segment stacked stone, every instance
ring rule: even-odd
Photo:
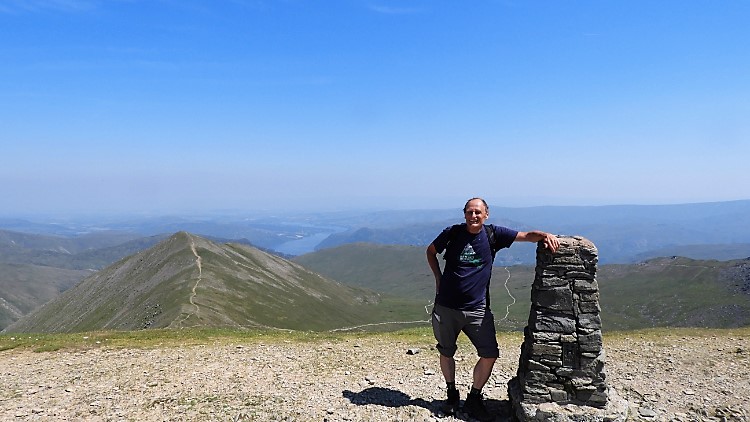
[[[560,248],[553,255],[540,244],[537,249],[537,267],[531,294],[532,302],[528,324],[525,329],[517,377],[509,382],[509,395],[514,403],[537,404],[553,402],[562,405],[581,405],[603,408],[607,407],[608,389],[605,380],[605,355],[603,351],[598,286],[596,279],[597,249],[591,242],[581,237],[560,237]]]

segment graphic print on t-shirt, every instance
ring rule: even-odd
[[[471,265],[477,267],[481,267],[482,263],[481,257],[475,252],[471,244],[467,244],[461,253],[459,257],[459,261],[463,263]]]

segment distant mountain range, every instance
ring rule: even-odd
[[[571,206],[512,208],[490,206],[490,223],[525,231],[537,229],[559,234],[580,235],[592,240],[599,250],[601,263],[634,263],[646,257],[663,256],[653,252],[667,250],[684,251],[692,256],[708,259],[738,259],[750,256],[750,200],[693,204],[643,206],[639,205],[601,206]],[[411,213],[405,224],[397,224],[399,214],[395,212],[388,213],[390,225],[385,224],[385,218],[369,220],[378,222],[368,226],[357,226],[330,236],[319,245],[317,250],[357,242],[426,246],[447,226],[462,222],[462,214],[458,209],[453,218],[445,219],[445,211]],[[534,257],[531,248],[502,257],[503,264],[532,264]],[[411,221],[413,214],[418,214],[422,221]],[[690,249],[680,249],[687,245]]]
[[[224,239],[243,242],[261,248],[278,251],[293,250],[296,255],[355,242],[423,246],[429,244],[443,228],[463,221],[460,203],[455,209],[374,211],[347,211],[322,213],[268,214],[227,213],[208,216],[142,216],[86,218],[35,222],[20,218],[0,218],[0,229],[78,240],[97,235],[105,239],[115,234],[133,239],[185,231],[211,239]],[[520,230],[538,229],[560,234],[581,235],[593,241],[599,247],[601,263],[634,263],[647,257],[664,256],[654,251],[675,250],[688,245],[692,257],[708,259],[738,259],[746,257],[750,240],[750,200],[669,205],[555,206],[529,207],[503,207],[490,203],[490,222]],[[533,253],[531,248],[525,251],[517,249],[504,257],[504,264],[533,264]],[[308,249],[285,247],[296,242]]]
[[[67,237],[21,233],[4,230],[0,230],[0,262],[15,264],[30,264],[51,267],[80,270],[91,269],[100,269],[124,257],[135,253],[154,245],[169,235],[163,235],[144,237],[132,233],[112,232],[100,232],[73,237]]]

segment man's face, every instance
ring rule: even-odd
[[[481,230],[483,224],[488,217],[488,213],[482,201],[480,200],[472,200],[467,205],[464,212],[467,227],[473,234]]]

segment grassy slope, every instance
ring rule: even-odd
[[[329,278],[351,285],[362,286],[383,293],[383,301],[399,299],[403,305],[402,309],[404,313],[400,318],[394,313],[395,319],[425,318],[425,305],[431,304],[434,298],[435,286],[434,278],[426,262],[424,247],[408,246],[396,246],[359,243],[319,251],[297,257],[294,261]],[[493,272],[491,295],[491,303],[499,326],[511,329],[522,327],[527,322],[530,305],[530,290],[534,277],[534,268],[527,266],[516,266],[504,267],[496,266]]]
[[[739,280],[726,280],[721,277],[723,272],[742,263],[742,261],[700,261],[683,258],[660,258],[638,265],[608,265],[601,268],[598,275],[601,293],[601,301],[606,326],[621,329],[643,328],[657,326],[731,327],[750,325],[750,295],[736,288]]]
[[[254,248],[238,244],[222,245],[185,233],[179,233],[147,250],[127,258],[89,277],[7,329],[11,332],[70,332],[100,330],[136,330],[145,328],[224,327],[257,327],[314,330],[339,328],[389,320],[393,314],[403,316],[401,300],[380,301],[379,295],[370,290],[347,286],[324,278],[296,264]]]
[[[154,245],[167,236],[157,236],[132,240],[135,235],[116,232],[100,232],[74,238],[19,233],[0,230],[0,330],[57,296],[92,273],[92,269],[100,269],[122,258]]]
[[[259,325],[282,328],[323,329],[337,326],[362,324],[366,321],[360,315],[368,302],[377,302],[377,294],[354,289],[329,281],[299,266],[251,247],[236,244],[232,244],[222,249],[198,247],[197,251],[204,263],[203,278],[195,302],[201,309],[199,317],[204,319],[203,323],[223,322],[227,325],[255,326]]]
[[[32,310],[66,290],[86,276],[90,275],[90,271],[62,269],[42,266],[22,264],[8,264],[0,263],[0,331],[4,328]]]
[[[750,325],[750,296],[735,286],[742,280],[721,278],[729,269],[740,265],[746,261],[698,261],[680,258],[654,260],[647,263],[634,265],[601,265],[597,277],[600,287],[603,322],[605,329],[632,329],[662,326],[730,327]],[[423,311],[424,303],[433,298],[434,282],[425,261],[424,248],[362,244],[354,244],[296,257],[295,261],[330,278],[349,284],[358,285],[389,294],[395,294],[413,301],[409,308],[413,311]],[[491,296],[492,306],[499,327],[507,329],[520,329],[526,324],[530,302],[530,292],[534,277],[533,267],[524,266],[496,267],[493,271]]]
[[[144,252],[122,260],[84,280],[24,318],[9,328],[18,331],[56,332],[61,331],[84,331],[100,329],[122,329],[129,330],[143,328],[156,313],[161,317],[174,318],[179,314],[179,306],[164,297],[164,291],[168,292],[167,297],[188,297],[190,287],[168,282],[175,277],[183,277],[194,268],[194,259],[189,251],[185,252],[183,248],[164,243],[151,254]],[[158,265],[164,261],[168,261],[168,265]]]

